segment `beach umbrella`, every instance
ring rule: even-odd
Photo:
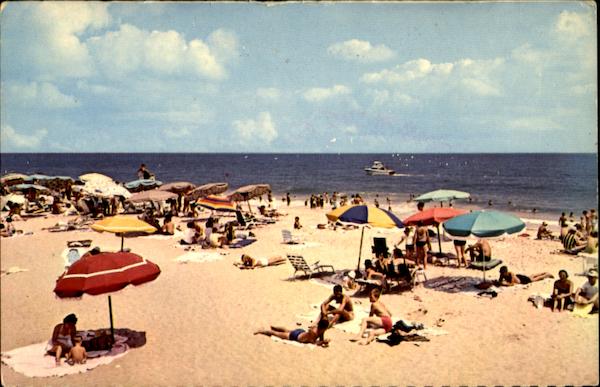
[[[31,184],[23,183],[22,184],[18,184],[10,187],[10,191],[27,191],[31,190],[45,192],[49,192],[49,188],[39,185],[35,184]]]
[[[22,183],[27,176],[27,175],[16,173],[10,173],[0,177],[0,184],[9,186]]]
[[[108,217],[91,225],[92,229],[99,232],[109,232],[117,234],[121,234],[122,240],[121,247],[121,251],[123,250],[124,240],[124,234],[127,233],[141,232],[146,233],[155,233],[156,228],[145,222],[136,218],[116,215],[118,216]]]
[[[519,218],[511,214],[497,211],[490,211],[480,210],[457,216],[443,223],[443,227],[446,232],[457,239],[465,239],[469,237],[474,237],[484,239],[492,239],[522,231],[525,227],[525,223]],[[485,283],[485,261],[483,275]]]
[[[80,174],[79,179],[85,182],[92,181],[104,181],[104,182],[108,181],[113,182],[114,180],[110,177],[102,174],[96,173],[89,173],[87,174],[81,175]]]
[[[87,180],[83,186],[76,185],[71,188],[75,190],[80,190],[92,196],[100,197],[105,198],[116,196],[121,196],[127,199],[131,197],[132,195],[126,188],[118,184],[111,180],[106,180],[101,179],[97,180]]]
[[[414,199],[415,201],[420,202],[426,202],[437,201],[441,202],[453,200],[458,199],[468,199],[470,196],[470,194],[466,192],[453,190],[448,190],[442,189],[440,190],[432,191],[424,194]]]
[[[249,185],[238,188],[233,193],[229,195],[229,198],[234,201],[247,201],[250,212],[252,212],[249,201],[251,199],[271,192],[271,188],[269,184],[255,184],[253,185]]]
[[[367,224],[373,227],[392,228],[396,227],[401,228],[405,226],[400,219],[390,211],[385,210],[374,206],[362,205],[350,205],[341,207],[326,214],[326,217],[333,222],[339,221],[349,223],[367,225]],[[361,232],[361,238],[357,269],[358,273],[360,269],[361,256],[364,233],[364,226]]]
[[[160,190],[167,191],[175,193],[179,193],[186,192],[195,188],[196,187],[193,183],[189,182],[173,182],[165,184],[158,188]]]
[[[155,202],[160,202],[165,201],[171,199],[176,199],[178,195],[172,192],[157,190],[151,190],[149,191],[145,191],[132,194],[128,201],[135,202],[146,202],[150,201]]]
[[[196,204],[209,209],[214,210],[236,212],[236,207],[232,201],[229,198],[220,196],[211,195],[200,199],[196,201]]]
[[[134,192],[152,189],[162,185],[161,181],[149,179],[140,179],[125,183],[124,185],[129,191]]]
[[[442,223],[459,215],[465,214],[468,211],[451,208],[434,207],[426,210],[417,212],[402,221],[406,225],[414,226],[419,224],[419,222],[426,226],[431,225],[435,225],[437,229],[438,237],[439,251],[441,255],[441,239],[439,225]]]
[[[87,253],[74,263],[57,279],[54,292],[59,298],[74,298],[81,297],[85,294],[96,295],[111,293],[122,289],[131,284],[135,286],[152,281],[160,275],[161,271],[157,265],[136,254],[128,252],[105,252],[96,254]],[[111,333],[114,342],[114,330],[111,295],[108,296]]]
[[[220,182],[215,183],[208,183],[197,187],[185,195],[191,200],[196,200],[200,198],[205,197],[209,195],[215,195],[220,194],[228,190],[228,183]]]
[[[0,198],[0,209],[4,208],[8,203],[12,203],[21,205],[25,204],[26,200],[26,199],[23,195],[13,194],[9,194]]]

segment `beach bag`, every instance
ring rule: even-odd
[[[114,343],[112,336],[106,332],[102,332],[95,337],[89,339],[82,342],[82,346],[88,351],[94,351],[111,350]]]

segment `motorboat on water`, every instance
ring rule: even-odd
[[[374,161],[371,167],[368,167],[364,168],[365,172],[369,175],[394,175],[395,171],[386,167],[382,162],[378,161]]]

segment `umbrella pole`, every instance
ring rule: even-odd
[[[364,232],[364,225],[362,228],[361,234],[361,238],[359,250],[358,264],[357,267],[357,274],[360,273],[360,266],[362,249]]]
[[[249,212],[252,214],[251,206],[249,200],[247,200],[248,208],[249,208]]]
[[[437,223],[437,232],[438,238],[439,250],[440,256],[442,252],[441,245],[441,236],[440,232],[439,223]]]
[[[121,253],[124,249],[124,234],[120,235],[122,236],[121,247]]]
[[[109,309],[110,323],[111,335],[112,341],[114,344],[114,327],[113,323],[112,304],[111,297],[109,294],[108,299]]]

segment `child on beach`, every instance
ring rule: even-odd
[[[302,227],[301,223],[300,225],[300,220],[298,216],[296,216],[294,222],[294,226],[293,224],[294,229],[301,229]]]
[[[80,336],[76,336],[74,340],[74,345],[66,356],[67,362],[69,365],[80,364],[85,364],[87,359],[87,353],[85,349],[82,345],[82,339]]]

